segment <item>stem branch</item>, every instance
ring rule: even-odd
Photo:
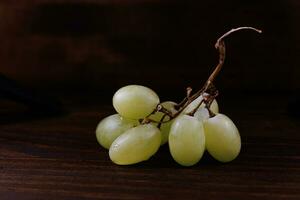
[[[215,44],[215,48],[218,50],[219,54],[219,58],[218,63],[214,70],[209,77],[205,83],[203,87],[194,94],[191,96],[192,89],[189,86],[187,89],[187,94],[185,98],[178,104],[176,106],[177,112],[174,114],[160,104],[159,104],[154,112],[158,112],[156,111],[162,112],[165,114],[161,120],[160,119],[159,125],[166,122],[170,121],[176,117],[192,102],[200,96],[204,94],[206,92],[211,89],[217,91],[213,84],[214,81],[217,76],[220,72],[223,66],[225,59],[225,54],[226,52],[224,39],[233,33],[242,30],[250,30],[254,31],[258,33],[262,33],[262,31],[258,29],[251,27],[239,27],[230,30],[217,39],[217,41]],[[206,104],[206,108],[207,108],[210,114],[210,116],[214,116],[214,113],[211,112],[210,107],[210,106],[212,102],[218,94],[218,91],[214,94],[210,95],[210,97],[208,97],[208,101],[207,104],[204,99],[204,104],[205,102]],[[164,122],[163,120],[167,114],[170,118]],[[198,104],[197,109],[203,102],[203,101],[202,101]],[[189,114],[194,114],[196,110],[194,110]]]

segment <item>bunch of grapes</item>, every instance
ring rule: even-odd
[[[174,160],[181,165],[186,166],[192,166],[199,162],[202,157],[206,149],[212,157],[221,162],[229,162],[235,159],[239,154],[241,147],[241,139],[238,129],[230,118],[223,114],[219,113],[219,108],[216,99],[218,92],[213,82],[223,65],[225,57],[225,47],[224,38],[234,32],[245,29],[253,30],[260,33],[260,30],[250,27],[241,27],[231,30],[220,37],[215,46],[219,52],[219,60],[218,64],[204,85],[200,90],[193,94],[191,88],[187,88],[187,95],[179,104],[171,101],[160,102],[158,95],[150,88],[138,85],[129,85],[121,88],[113,95],[113,106],[117,113],[103,119],[98,125],[96,129],[96,136],[98,141],[104,148],[109,149],[109,156],[112,161],[119,165],[128,165],[138,163],[147,160],[157,152],[160,146],[168,143],[170,152]]]

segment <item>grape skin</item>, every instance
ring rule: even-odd
[[[122,165],[128,165],[137,163],[143,161],[148,160],[151,156],[155,154],[159,148],[161,143],[161,135],[160,131],[157,127],[152,124],[144,124],[130,129],[125,132],[116,139],[112,144],[109,150],[109,154],[110,158],[115,164]]]
[[[98,143],[104,147],[104,148],[108,149],[115,139],[127,130],[137,125],[139,121],[126,119],[122,117],[118,114],[114,114],[107,117],[100,121],[96,129],[96,136]]]
[[[121,88],[114,94],[113,99],[113,105],[116,111],[122,116],[131,119],[140,119],[145,117],[152,113],[155,109],[156,107],[159,103],[159,98],[157,94],[152,90],[149,88],[143,86],[137,85],[129,85]]]
[[[230,118],[223,114],[217,114],[217,115],[204,121],[204,127],[206,139],[206,147],[209,153],[217,160],[221,162],[229,162],[235,159],[239,154],[241,147],[241,141],[238,129],[234,124]]]
[[[168,139],[171,126],[173,122],[173,120],[167,122],[165,121],[169,120],[169,116],[165,116],[164,120],[162,120],[166,123],[162,123],[160,129],[162,134],[162,138],[161,145],[162,145],[168,142]],[[167,109],[173,114],[177,113],[176,112],[176,110],[174,106],[177,105],[175,102],[170,101],[166,101],[166,102],[161,103],[162,106]],[[151,119],[159,122],[165,114],[161,112],[156,112],[156,113],[150,116],[149,118]]]
[[[209,119],[210,115],[209,116],[209,111],[206,109],[208,108],[202,107],[200,108],[195,112],[194,117],[198,119],[198,120],[202,122],[208,119]]]
[[[170,130],[169,139],[169,147],[171,154],[175,161],[181,165],[186,166],[191,166],[197,163],[202,157],[205,150],[205,137],[202,122],[191,116],[186,115],[182,115],[177,117],[173,123]]]

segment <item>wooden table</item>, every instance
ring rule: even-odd
[[[166,146],[162,147],[156,155],[146,162],[130,166],[118,166],[112,163],[109,159],[107,150],[100,147],[96,141],[94,131],[99,120],[114,111],[109,103],[89,102],[92,97],[87,96],[85,100],[74,98],[64,98],[65,106],[71,112],[59,117],[35,119],[30,119],[14,121],[12,115],[16,117],[20,115],[14,105],[4,102],[0,102],[0,113],[2,121],[0,127],[0,200],[24,200],[49,199],[62,200],[91,199],[250,199],[300,199],[300,120],[290,118],[285,111],[285,102],[277,95],[264,95],[250,96],[240,95],[233,100],[229,95],[221,104],[221,109],[235,121],[240,130],[243,142],[240,156],[231,163],[223,164],[216,162],[208,154],[195,166],[189,168],[181,167],[173,161]],[[15,113],[10,115],[11,120],[4,120],[8,111]]]

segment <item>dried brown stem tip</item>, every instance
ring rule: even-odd
[[[259,33],[262,33],[262,30],[251,27],[240,27],[232,29],[221,36],[217,41],[215,45],[215,48],[218,49],[220,41],[224,40],[224,38],[235,32],[242,30],[251,30],[255,31]]]
[[[255,31],[259,33],[262,33],[262,31],[258,29],[251,27],[240,27],[232,29],[224,34],[220,37],[218,39],[216,43],[215,42],[215,47],[219,52],[219,62],[215,69],[210,76],[206,84],[208,85],[207,87],[212,83],[220,71],[224,63],[225,59],[225,46],[224,39],[233,33],[238,31],[245,30],[250,30]]]

